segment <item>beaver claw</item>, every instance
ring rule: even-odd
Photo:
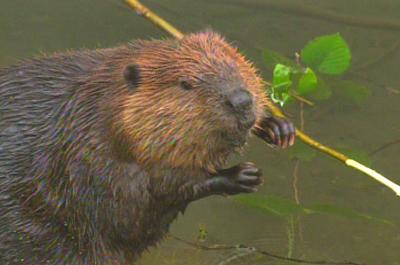
[[[218,172],[218,176],[212,178],[208,180],[209,189],[215,194],[221,194],[234,195],[240,193],[249,193],[257,191],[257,186],[263,183],[262,176],[262,172],[252,163],[248,162],[246,163],[242,163],[228,169],[221,170]]]
[[[255,134],[267,142],[275,146],[282,148],[286,148],[293,145],[295,141],[296,131],[294,125],[289,121],[281,118],[273,117],[270,117],[263,119],[259,127],[255,129]]]

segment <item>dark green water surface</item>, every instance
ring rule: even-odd
[[[220,32],[237,45],[261,70],[264,78],[271,78],[270,70],[263,65],[262,49],[269,48],[290,57],[310,40],[316,36],[338,32],[348,41],[353,53],[352,69],[343,77],[368,86],[373,95],[360,104],[355,104],[334,91],[332,98],[313,108],[305,107],[305,130],[311,135],[328,145],[371,152],[387,143],[400,140],[400,0],[394,0],[214,0],[149,0],[144,2],[183,31],[197,31],[210,27]],[[345,166],[322,154],[311,162],[300,162],[298,166],[298,180],[297,187],[300,201],[305,205],[326,203],[390,221],[395,225],[389,225],[360,218],[343,218],[333,214],[317,215],[302,215],[291,218],[280,217],[245,207],[229,199],[219,197],[206,199],[192,204],[185,214],[172,225],[172,233],[187,240],[195,240],[200,226],[205,227],[208,233],[206,244],[236,244],[241,243],[281,255],[311,260],[345,260],[372,265],[400,265],[400,199],[392,192],[366,176]],[[159,38],[167,35],[116,0],[2,0],[0,7],[0,65],[8,65],[20,59],[40,54],[71,49],[105,47],[138,38]],[[249,252],[200,250],[170,239],[145,254],[140,264],[180,265],[289,264]],[[296,161],[290,159],[287,151],[279,152],[270,148],[257,139],[252,139],[242,157],[236,157],[234,161],[254,161],[263,171],[267,181],[258,194],[270,194],[294,201],[293,177]],[[400,184],[400,143],[390,146],[370,156],[373,167]],[[361,17],[379,24],[384,20],[399,25],[397,29],[377,29],[372,26],[357,26],[344,23],[339,15],[330,20],[322,15],[313,16],[303,10],[310,6],[318,15],[318,10],[348,17]],[[299,104],[291,104],[287,110],[294,122],[299,125]]]

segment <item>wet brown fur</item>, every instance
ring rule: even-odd
[[[240,69],[236,72],[251,93],[255,101],[258,122],[263,118],[268,101],[261,80],[252,64],[243,57],[235,48],[229,45],[220,35],[210,32],[186,36],[176,49],[176,41],[142,42],[136,44],[140,54],[134,61],[141,69],[140,89],[135,93],[124,99],[121,123],[116,124],[116,128],[124,128],[125,132],[132,141],[131,153],[136,154],[135,158],[142,165],[156,166],[178,167],[196,171],[203,168],[213,173],[224,164],[227,156],[233,151],[218,135],[219,130],[226,130],[226,124],[220,124],[226,114],[216,112],[215,107],[221,104],[220,99],[208,96],[210,92],[201,91],[201,84],[193,89],[199,89],[199,93],[183,91],[178,85],[179,77],[184,76],[194,83],[199,76],[207,77],[207,75],[223,78],[230,78],[232,64]]]
[[[0,144],[0,265],[46,264],[51,265],[115,265],[132,264],[143,251],[155,244],[164,236],[173,220],[195,197],[197,183],[201,183],[212,177],[214,173],[223,168],[229,155],[243,147],[251,131],[240,127],[236,118],[223,103],[222,92],[214,92],[217,87],[239,86],[251,92],[254,103],[253,108],[258,123],[266,115],[265,108],[269,103],[256,70],[240,53],[216,33],[209,31],[185,36],[183,40],[139,41],[109,49],[64,53],[26,61],[0,70]],[[141,71],[137,88],[131,89],[123,73],[128,65],[137,65]],[[183,77],[194,86],[190,91],[183,90],[179,84]]]

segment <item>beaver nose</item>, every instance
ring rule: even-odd
[[[227,103],[237,111],[241,112],[246,110],[250,108],[252,104],[252,98],[249,92],[245,90],[237,90],[228,96],[228,101]]]

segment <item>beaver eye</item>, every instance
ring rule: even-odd
[[[191,90],[193,87],[188,81],[182,80],[181,79],[180,84],[181,88],[185,90]]]
[[[134,64],[132,65],[128,65],[124,70],[123,74],[124,78],[128,85],[128,87],[130,90],[134,90],[139,86],[140,82],[140,71],[138,66]]]

